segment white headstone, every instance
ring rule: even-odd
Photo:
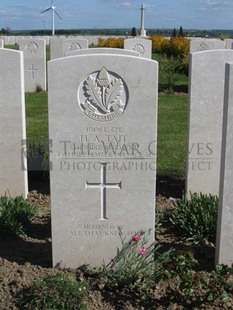
[[[12,196],[22,195],[26,198],[28,192],[28,188],[26,160],[23,140],[26,140],[25,112],[24,89],[23,57],[22,52],[5,49],[0,49],[0,61],[1,65],[0,82],[0,133],[1,131],[0,140],[0,195],[2,196],[6,194]]]
[[[219,191],[220,165],[221,150],[222,130],[223,104],[224,98],[225,63],[233,60],[233,51],[229,50],[215,50],[195,53],[190,55],[190,80],[189,84],[190,90],[190,95],[189,137],[187,161],[186,186],[186,191],[218,195]]]
[[[1,39],[0,42],[0,48],[4,48],[4,40]]]
[[[22,52],[23,50],[24,58],[24,63],[25,85],[25,92],[34,92],[37,86],[41,86],[42,90],[46,90],[46,44],[45,40],[41,39],[26,39],[19,41],[19,47]]]
[[[76,38],[71,38],[69,39],[63,39],[62,42],[62,57],[66,56],[66,53],[69,52],[83,49],[87,49],[88,47],[88,40],[84,39]]]
[[[233,155],[233,130],[232,132],[233,121],[233,63],[226,65],[226,83],[225,92],[223,124],[222,147],[221,169],[220,184],[220,192],[219,196],[220,200],[219,206],[218,221],[216,249],[216,264],[223,264],[232,267],[233,263],[233,207],[232,203],[233,199]]]
[[[190,41],[190,53],[192,53],[202,51],[218,49],[225,49],[225,42],[221,40],[215,39],[195,39]]]
[[[154,217],[155,195],[156,153],[158,66],[157,62],[137,57],[130,56],[101,54],[69,57],[49,62],[49,130],[53,148],[50,159],[52,161],[51,182],[53,261],[54,266],[75,268],[84,264],[88,264],[92,266],[100,266],[104,259],[107,264],[116,254],[117,247],[120,247],[119,226],[128,241],[137,232],[142,229],[151,229],[150,242],[154,237]]]
[[[62,39],[58,38],[51,37],[50,40],[50,57],[51,61],[53,59],[61,58],[62,56]]]
[[[225,39],[225,48],[228,49],[232,49],[233,39]]]
[[[10,36],[8,37],[9,39],[8,44],[11,45],[15,45],[16,43],[16,37],[14,36]]]
[[[89,54],[118,54],[135,56],[139,56],[139,53],[134,51],[127,50],[118,48],[87,48],[89,49],[84,49],[80,50],[72,51],[66,53],[66,56],[71,56]]]
[[[128,39],[125,39],[124,42],[124,49],[131,50],[138,52],[139,52],[140,56],[144,58],[151,59],[152,57],[152,41],[148,39],[136,38],[132,38]]]

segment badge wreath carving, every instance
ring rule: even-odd
[[[84,82],[80,85],[78,93],[78,99],[80,107],[85,115],[94,120],[102,122],[110,121],[114,119],[119,117],[124,111],[127,104],[127,100],[128,94],[127,86],[121,78],[115,74],[110,74],[104,66],[100,71],[94,73],[88,76]]]

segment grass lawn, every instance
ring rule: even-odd
[[[161,175],[172,175],[174,174],[183,176],[185,169],[185,160],[187,131],[188,109],[188,95],[163,95],[159,97],[158,126],[158,162],[157,173]],[[48,139],[48,116],[47,99],[48,101],[47,93],[43,92],[39,93],[26,93],[26,112],[27,138],[30,139],[39,140]]]
[[[158,121],[158,149],[157,174],[164,175],[172,175],[174,174],[184,176],[185,170],[185,162],[187,139],[188,110],[188,95],[168,95],[164,96],[159,96]]]
[[[32,140],[30,139],[37,140],[44,139],[48,139],[48,96],[47,92],[41,92],[39,93],[26,93],[25,102],[26,100],[26,125],[27,139]]]

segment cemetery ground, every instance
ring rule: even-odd
[[[39,206],[39,212],[27,227],[26,236],[0,236],[0,309],[87,309],[91,310],[132,309],[233,309],[233,278],[231,273],[223,267],[215,269],[214,264],[215,239],[213,235],[196,242],[184,240],[181,231],[173,227],[169,219],[174,211],[173,198],[181,198],[184,187],[185,154],[187,131],[188,99],[187,94],[180,94],[166,95],[161,93],[159,97],[158,150],[157,192],[156,213],[156,239],[161,246],[159,250],[155,251],[155,259],[157,271],[151,278],[147,276],[151,269],[151,263],[146,266],[142,265],[138,273],[128,265],[114,273],[108,273],[105,269],[101,272],[84,267],[78,270],[59,270],[51,268],[52,247],[50,217],[50,201],[48,175],[44,172],[39,174],[35,173],[30,175],[30,193],[28,199],[30,204]],[[48,138],[47,109],[47,93],[42,92],[33,94],[26,94],[27,136],[28,140],[43,141]],[[133,242],[140,242],[138,235]],[[32,287],[33,280],[43,279],[36,282]]]

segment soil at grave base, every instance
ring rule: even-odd
[[[0,238],[0,310],[11,310],[18,309],[15,305],[15,297],[32,283],[35,278],[47,276],[61,271],[51,268],[51,238],[50,215],[50,197],[33,191],[29,195],[28,200],[39,205],[41,210],[36,219],[31,226],[28,236],[22,239],[18,239],[11,237]],[[233,302],[224,307],[218,300],[208,306],[202,308],[184,307],[181,303],[174,301],[166,294],[166,290],[176,285],[176,279],[168,285],[162,284],[158,285],[152,293],[153,298],[149,300],[141,298],[126,291],[120,291],[117,287],[115,290],[109,289],[106,283],[96,283],[94,279],[95,284],[87,299],[88,310],[117,310],[168,309],[233,309]],[[201,262],[202,272],[213,269],[214,249],[213,244],[206,244],[197,249],[193,249]],[[158,236],[158,241],[168,246],[172,245],[178,248],[184,248],[189,246],[176,242],[176,238],[168,228],[164,227]],[[157,207],[168,212],[172,207],[170,199],[160,195],[157,198]],[[74,278],[78,276],[84,278],[86,275],[90,281],[91,277],[80,271],[70,270],[66,270],[65,273]],[[162,190],[166,190],[163,182]]]

